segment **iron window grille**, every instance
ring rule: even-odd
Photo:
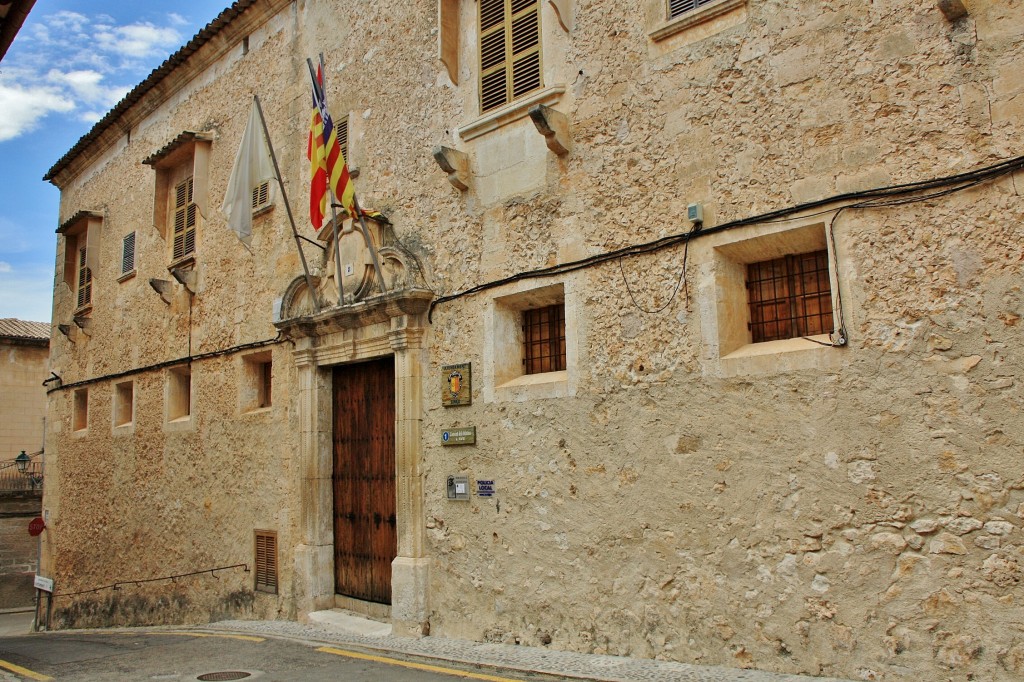
[[[827,249],[799,255],[791,255],[772,260],[748,264],[746,282],[750,312],[749,327],[753,343],[832,333],[834,328]]]
[[[556,304],[540,308],[523,311],[524,353],[523,365],[525,374],[534,374],[566,370],[566,348],[564,304]]]

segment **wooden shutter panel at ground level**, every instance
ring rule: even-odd
[[[273,531],[257,530],[255,534],[255,590],[277,594],[278,588],[277,557],[277,533]]]

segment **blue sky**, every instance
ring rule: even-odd
[[[59,200],[59,190],[42,180],[43,174],[134,86],[230,4],[230,0],[191,0],[186,3],[163,0],[126,1],[122,0],[38,0],[17,37],[0,64],[0,317],[50,322]]]

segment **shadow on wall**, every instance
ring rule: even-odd
[[[169,625],[192,623],[214,622],[222,620],[252,618],[255,593],[247,590],[229,593],[211,608],[191,602],[185,588],[177,588],[174,593],[151,597],[139,595],[122,596],[116,594],[104,599],[81,599],[65,607],[55,606],[50,629],[78,629],[99,627]]]

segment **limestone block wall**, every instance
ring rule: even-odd
[[[29,453],[38,452],[43,442],[43,421],[46,411],[45,389],[41,383],[48,377],[47,365],[48,351],[47,346],[5,343],[0,343],[0,415],[5,426],[0,433],[0,459],[14,459],[23,449]]]
[[[1016,627],[1021,575],[1021,453],[1022,179],[1019,172],[912,204],[805,211],[791,227],[822,226],[849,339],[846,348],[810,347],[724,358],[721,330],[743,322],[723,313],[719,283],[727,239],[758,239],[790,223],[759,223],[549,278],[520,281],[437,305],[427,336],[422,429],[430,634],[855,678],[1014,679],[1024,670],[1024,640]],[[166,247],[151,228],[152,172],[138,162],[185,130],[212,130],[211,206],[222,196],[252,91],[262,94],[295,206],[305,203],[306,58],[324,51],[332,112],[353,122],[360,200],[390,216],[399,239],[420,256],[437,296],[691,229],[685,205],[702,203],[707,228],[843,193],[952,175],[1020,155],[1024,5],[967,1],[968,16],[950,23],[932,2],[748,2],[716,20],[654,40],[658,22],[641,3],[575,2],[573,23],[563,29],[551,3],[542,3],[545,103],[569,117],[573,151],[556,157],[515,104],[505,118],[481,116],[476,106],[474,3],[461,2],[458,83],[439,60],[435,4],[333,2],[282,3],[272,21],[252,30],[246,55],[231,28],[217,45],[237,45],[147,114],[126,138],[107,146],[63,187],[61,216],[104,205],[107,259],[123,229],[140,229],[140,276],[120,285],[101,272],[91,337],[60,345],[55,364],[66,382],[272,337],[271,305],[301,270],[281,211],[255,225],[252,256],[214,215],[201,224],[196,297],[178,288],[168,305],[147,288],[148,277],[166,278]],[[285,558],[295,549],[299,479],[287,457],[299,446],[298,390],[285,343],[274,347],[275,407],[252,429],[237,411],[231,357],[194,363],[195,423],[182,431],[162,424],[162,373],[139,375],[136,436],[119,439],[108,427],[109,386],[100,383],[87,436],[71,433],[68,391],[50,395],[56,420],[46,442],[68,474],[47,498],[57,514],[57,579],[85,589],[113,572],[84,546],[117,538],[118,566],[163,569],[164,552],[188,565],[244,554],[253,526],[277,524]],[[513,387],[496,385],[497,354],[516,351],[494,333],[497,308],[534,287],[561,287],[573,349],[567,374]],[[145,617],[197,619],[233,611],[294,616],[294,597],[245,597],[245,581],[211,586],[175,611]],[[440,365],[473,362],[475,399],[470,407],[442,408],[437,399]],[[470,189],[456,192],[430,154],[439,143],[468,154]],[[495,481],[496,497],[449,503],[443,496],[445,478],[454,474]],[[476,425],[476,446],[441,447],[442,429]],[[66,615],[68,623],[90,623],[96,604]],[[283,585],[302,582],[283,560]],[[164,593],[146,590],[140,613]],[[55,321],[69,310],[58,291]]]
[[[153,109],[133,110],[131,131],[116,140],[62,188],[62,221],[82,209],[102,212],[101,267],[94,277],[90,328],[56,341],[53,365],[64,387],[51,393],[46,463],[59,471],[59,482],[47,488],[45,505],[52,517],[45,562],[61,593],[88,591],[118,581],[131,583],[123,588],[57,598],[55,626],[205,621],[227,617],[295,617],[292,551],[298,522],[292,501],[299,430],[294,405],[295,374],[289,345],[278,339],[271,321],[274,301],[301,270],[279,192],[274,207],[254,219],[251,252],[229,230],[219,209],[254,93],[259,92],[274,142],[299,139],[309,111],[290,88],[255,88],[255,82],[293,83],[291,13],[253,27],[246,16],[225,51],[200,54],[212,62],[197,80],[175,83],[179,89]],[[175,139],[183,130],[212,133],[208,210],[198,223],[194,294],[176,282],[169,271],[170,245],[153,225],[155,171],[140,162]],[[239,569],[138,585],[130,582],[238,564],[254,569],[254,530],[278,532],[278,595],[254,591],[254,574]],[[261,408],[253,404],[256,374],[245,363],[257,353],[272,366],[272,405]],[[173,373],[188,367],[191,373],[190,416],[175,419],[170,410]],[[127,425],[115,424],[116,384],[132,381],[133,417]],[[55,321],[70,319],[73,302],[63,286],[63,256],[57,253]],[[121,237],[136,232],[136,276],[121,279]],[[74,393],[85,392],[89,411],[84,429],[75,427]],[[305,148],[282,144],[282,158],[296,167]],[[167,282],[166,301],[151,287],[150,278]],[[299,192],[299,171],[289,189]]]
[[[38,491],[34,493],[24,492],[7,492],[0,495],[0,609],[24,607],[32,605],[34,596],[33,580],[38,564],[39,540],[28,533],[28,522],[40,513],[41,496]]]

